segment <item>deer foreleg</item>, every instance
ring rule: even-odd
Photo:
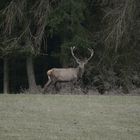
[[[73,79],[75,80],[71,81],[71,89],[70,87],[71,93],[74,91],[75,87],[77,88],[77,79]]]

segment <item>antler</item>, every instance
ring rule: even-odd
[[[90,50],[91,55],[90,56],[86,61],[87,62],[92,58],[94,53],[93,49],[88,48],[89,52]]]
[[[73,50],[74,52],[75,46],[74,46],[72,47],[71,48],[71,53],[74,58],[78,64],[80,63],[79,59],[75,56]]]

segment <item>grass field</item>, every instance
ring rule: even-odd
[[[15,95],[2,95],[1,93],[0,98],[0,140],[140,140],[140,96],[86,96],[78,95],[80,96],[64,95],[21,95],[23,94]]]

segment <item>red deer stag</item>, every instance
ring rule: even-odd
[[[43,92],[45,92],[50,84],[56,85],[55,84],[58,82],[72,82],[77,81],[80,77],[81,79],[84,72],[84,68],[85,64],[87,64],[89,60],[93,57],[94,52],[93,50],[88,48],[88,50],[89,50],[91,54],[90,57],[85,59],[86,60],[81,60],[77,58],[74,54],[74,51],[75,47],[71,47],[71,53],[74,58],[76,61],[78,65],[76,68],[53,68],[47,71],[48,78],[48,82],[45,85],[43,89]]]

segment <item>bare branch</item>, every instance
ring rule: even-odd
[[[23,0],[23,1],[19,3],[18,1],[12,0],[6,8],[2,10],[2,14],[4,17],[3,23],[2,23],[4,31],[4,33],[6,33],[10,35],[12,33],[12,29],[13,31],[15,26],[16,26],[17,22],[20,22],[18,23],[22,22],[23,18],[23,10],[25,6],[25,2],[26,4],[25,0]]]
[[[133,25],[135,14],[135,7],[136,5],[135,0],[125,0],[118,2],[114,3],[117,5],[113,5],[116,7],[114,8],[109,10],[106,14],[104,18],[106,20],[108,24],[108,28],[105,32],[106,35],[105,40],[105,45],[108,47],[113,48],[113,46],[116,52],[117,50],[120,46],[124,46],[129,42],[130,38],[130,31]]]
[[[49,15],[50,11],[50,4],[48,0],[39,0],[41,1],[37,1],[33,9],[34,17],[35,21],[36,33],[35,31],[34,35],[31,33],[34,40],[35,45],[36,49],[40,47],[41,44],[43,39],[45,40],[44,37],[45,39],[45,35],[44,31],[45,33],[45,28],[47,24],[47,19]]]

